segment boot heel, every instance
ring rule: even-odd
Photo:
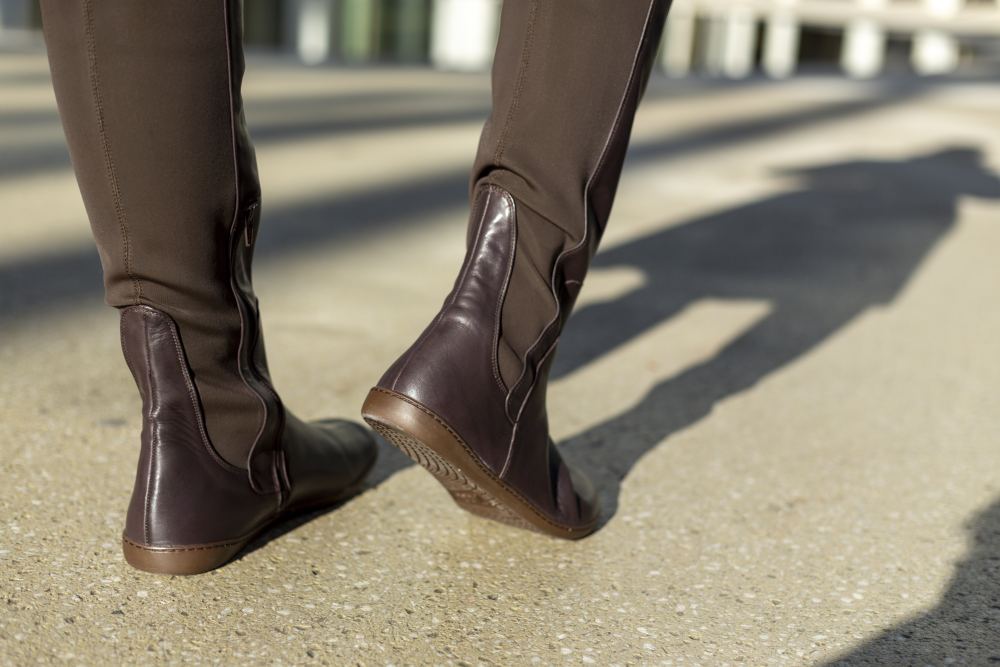
[[[388,390],[376,387],[370,391],[362,409],[362,417],[376,432],[433,475],[448,492],[459,507],[473,514],[519,528],[526,529],[561,538],[578,539],[592,532],[594,526],[575,528],[560,525],[547,518],[518,493],[503,482],[476,457],[458,435],[438,416],[412,399]]]
[[[178,575],[192,575],[204,573],[222,566],[234,558],[252,537],[215,544],[197,545],[181,547],[152,547],[139,545],[123,536],[122,541],[123,554],[127,562],[136,569],[155,574]]]

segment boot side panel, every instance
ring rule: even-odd
[[[201,544],[239,538],[278,510],[278,495],[254,493],[247,484],[246,471],[229,465],[214,451],[205,432],[198,395],[189,374],[182,344],[176,326],[166,314],[146,306],[134,306],[123,310],[121,316],[122,347],[143,401],[143,426],[136,482],[126,518],[125,537],[136,544],[158,547]]]
[[[476,230],[459,278],[439,314],[416,342],[384,375],[378,386],[409,396],[447,421],[492,470],[498,473],[502,467],[513,424],[502,409],[506,390],[500,377],[497,355],[499,332],[499,316],[512,266],[516,235],[516,216],[513,199],[501,189],[489,187],[478,192],[472,218]]]

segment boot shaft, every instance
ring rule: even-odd
[[[557,344],[609,216],[635,112],[650,71],[668,5],[666,1],[595,2],[576,0],[506,2],[493,74],[494,106],[482,136],[473,176],[473,204],[466,257],[455,285],[434,321],[379,381],[366,403],[366,419],[411,456],[437,474],[459,503],[474,511],[501,506],[544,531],[566,537],[588,533],[596,523],[597,507],[593,489],[563,461],[549,437],[546,403],[547,379]],[[459,482],[477,469],[483,474],[466,489]]]
[[[244,69],[240,1],[42,0],[43,21],[56,95],[74,167],[103,264],[107,302],[113,306],[149,305],[168,315],[177,327],[202,406],[209,439],[226,463],[245,468],[251,464],[255,450],[275,448],[283,409],[270,387],[251,280],[251,261],[260,215],[260,192],[253,149],[247,132],[240,89]]]
[[[289,488],[282,455],[269,455],[267,463],[259,460],[257,475],[223,461],[213,446],[205,428],[201,402],[190,373],[178,329],[168,315],[148,306],[131,306],[121,310],[121,339],[123,352],[142,399],[142,433],[136,481],[126,517],[125,537],[134,544],[146,547],[194,545],[243,537],[239,532],[242,527],[255,525],[278,511]],[[253,477],[268,479],[268,487],[253,489]]]
[[[496,184],[511,193],[521,206],[537,213],[545,224],[562,232],[571,247],[583,242],[588,223],[594,227],[588,241],[592,252],[609,216],[637,107],[651,72],[670,2],[666,0],[527,0],[504,3],[492,76],[492,110],[482,132],[471,179],[472,191],[485,182]]]
[[[121,339],[123,352],[142,399],[142,430],[137,473],[123,533],[123,550],[129,563],[146,571],[176,574],[192,574],[212,569],[230,560],[269,523],[307,509],[328,505],[354,493],[375,461],[376,447],[369,434],[357,424],[336,420],[307,424],[287,413],[282,421],[281,447],[254,452],[249,470],[228,464],[215,450],[205,427],[202,403],[191,374],[178,328],[168,314],[148,306],[130,306],[121,310]]]
[[[500,320],[502,344],[499,351],[499,370],[516,404],[522,404],[539,378],[538,368],[551,354],[571,310],[609,218],[635,115],[651,71],[669,5],[668,0],[629,0],[625,2],[581,2],[577,0],[505,2],[493,74],[493,109],[483,131],[473,173],[473,191],[491,184],[509,192],[517,203],[517,247]],[[470,223],[470,236],[474,236],[475,218]]]
[[[508,192],[491,185],[478,190],[472,210],[473,231],[468,252],[454,287],[439,312],[415,343],[389,368],[369,395],[363,414],[371,425],[413,458],[437,474],[465,509],[523,527],[536,526],[565,538],[588,533],[596,520],[596,507],[590,493],[584,498],[577,493],[582,487],[550,441],[545,400],[547,377],[555,346],[551,346],[527,379],[508,386],[499,364],[500,350],[510,347],[501,325],[501,312],[510,294],[510,281],[520,247],[517,236],[522,224],[518,203]],[[498,510],[501,495],[525,512]],[[550,301],[531,302],[531,307],[547,313]],[[477,478],[463,487],[462,481]]]

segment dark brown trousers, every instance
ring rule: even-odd
[[[168,313],[177,323],[201,400],[210,437],[220,454],[233,465],[245,465],[247,446],[263,428],[256,393],[244,390],[239,359],[247,340],[247,311],[256,319],[256,303],[240,304],[241,294],[249,293],[249,265],[261,197],[252,146],[245,128],[240,90],[244,68],[239,0],[42,0],[43,21],[57,98],[74,166],[103,263],[107,302],[116,308],[145,303]],[[580,249],[577,272],[581,278],[609,215],[636,107],[651,68],[668,5],[667,0],[505,0],[493,75],[493,108],[482,135],[472,175],[473,189],[490,182],[512,193],[521,205],[517,261],[503,315],[506,343],[498,361],[505,378],[518,373],[517,360],[547,324],[552,310],[532,307],[539,298],[552,299],[544,279],[561,253]]]

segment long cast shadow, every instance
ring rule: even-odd
[[[489,111],[488,100],[481,95],[430,91],[426,93],[394,93],[359,95],[313,96],[303,99],[250,101],[247,110],[255,116],[252,133],[258,147],[314,137],[330,137],[422,127],[429,128],[484,120]],[[58,136],[23,147],[9,147],[0,154],[0,177],[39,175],[67,169],[71,166],[68,151],[62,138]],[[0,114],[0,126],[27,128],[47,125],[58,126],[58,117],[54,111]]]
[[[646,273],[647,285],[620,299],[579,310],[564,338],[554,376],[563,376],[676,314],[688,304],[705,297],[765,299],[774,306],[770,315],[709,360],[659,384],[633,409],[568,440],[570,455],[597,472],[607,509],[616,510],[620,482],[640,457],[672,433],[704,417],[716,402],[746,388],[814,347],[872,305],[891,301],[933,246],[954,223],[958,196],[1000,197],[998,180],[981,166],[977,151],[957,149],[897,162],[853,162],[801,171],[807,185],[799,190],[673,228],[599,254],[594,267],[632,266]],[[407,184],[392,192],[376,189],[337,201],[323,199],[276,211],[261,237],[261,255],[265,257],[363,231],[367,233],[403,222],[396,201],[407,200],[409,215],[459,206],[465,199],[465,174],[463,170]],[[99,292],[98,269],[93,251],[73,252],[0,267],[0,322]],[[710,128],[691,136],[665,138],[636,145],[629,154],[632,165],[774,134],[899,103],[924,89],[915,88],[867,98]],[[375,484],[407,464],[392,451],[375,473]]]
[[[896,665],[1000,665],[1000,532],[1000,499],[975,515],[966,527],[970,543],[968,553],[958,564],[939,602],[931,609],[882,633],[875,638],[828,663],[832,667],[850,667]]]
[[[954,226],[960,196],[1000,199],[1000,178],[983,166],[980,152],[971,148],[954,148],[898,161],[853,161],[788,172],[804,180],[802,187],[751,204],[693,220],[600,252],[593,262],[593,269],[628,267],[639,270],[646,278],[640,287],[616,299],[587,306],[574,313],[562,339],[551,379],[563,378],[675,316],[687,306],[705,298],[765,301],[771,306],[768,315],[728,344],[716,356],[656,385],[631,409],[559,443],[562,451],[589,471],[600,489],[605,523],[617,510],[621,482],[641,457],[674,433],[702,419],[720,401],[746,389],[805,354],[849,324],[868,308],[892,302],[931,250]],[[372,474],[371,485],[378,485],[410,462],[391,447],[383,447],[384,458]]]
[[[794,171],[804,181],[801,188],[672,227],[604,251],[595,258],[594,268],[631,267],[646,276],[644,284],[619,298],[584,307],[573,315],[561,343],[552,378],[565,376],[671,318],[688,305],[706,298],[765,301],[771,306],[768,314],[711,358],[657,384],[631,409],[562,442],[569,457],[577,460],[595,475],[608,516],[616,512],[621,481],[643,455],[674,433],[705,417],[718,402],[746,389],[818,346],[870,307],[892,302],[930,251],[954,225],[960,196],[1000,199],[1000,179],[982,165],[979,151],[969,148],[955,148],[898,161],[855,161]]]
[[[489,92],[486,86],[457,89],[447,87],[406,90],[345,91],[274,98],[259,98],[249,94],[246,102],[255,141],[259,147],[291,140],[396,130],[418,127],[433,127],[484,120],[489,112]],[[38,175],[68,169],[71,162],[64,140],[55,137],[26,146],[8,147],[0,153],[0,177]],[[0,110],[0,129],[59,128],[59,118],[55,108],[32,110]],[[652,85],[646,95],[646,99],[662,99],[680,94],[695,95],[731,90],[736,85],[775,85],[771,82],[749,79],[739,83],[700,85],[672,81],[670,86]],[[896,91],[915,90],[921,86],[906,84],[892,86]],[[17,86],[0,75],[0,86]],[[48,83],[48,74],[43,74],[40,79],[31,83]]]
[[[418,179],[392,187],[376,185],[370,189],[335,198],[321,198],[275,209],[265,206],[265,218],[257,248],[258,260],[361,234],[386,232],[415,218],[463,205],[467,197],[467,170],[463,168]],[[762,139],[799,128],[878,110],[887,106],[900,104],[928,91],[926,86],[908,85],[902,87],[886,86],[872,96],[790,111],[708,127],[682,136],[673,135],[634,143],[629,152],[629,164],[634,166],[653,163],[713,148]],[[32,314],[99,297],[101,291],[100,268],[96,250],[92,247],[66,249],[36,256],[0,262],[0,326]],[[402,201],[406,202],[405,211],[399,206]]]
[[[983,166],[981,153],[971,148],[955,148],[898,161],[856,161],[794,171],[804,180],[802,187],[758,202],[688,222],[607,250],[595,257],[594,268],[631,267],[644,273],[645,284],[620,298],[582,308],[571,319],[553,375],[562,378],[678,313],[682,308],[702,298],[767,300],[771,312],[709,359],[659,383],[634,407],[561,443],[564,452],[591,472],[601,490],[607,519],[617,510],[621,482],[640,458],[671,435],[705,417],[719,401],[747,389],[830,338],[867,309],[893,302],[931,250],[954,227],[960,197],[1000,198],[1000,178]],[[985,665],[1000,662],[1000,499],[970,521],[970,550],[958,566],[940,602],[930,610],[887,631],[834,661],[830,665]]]

